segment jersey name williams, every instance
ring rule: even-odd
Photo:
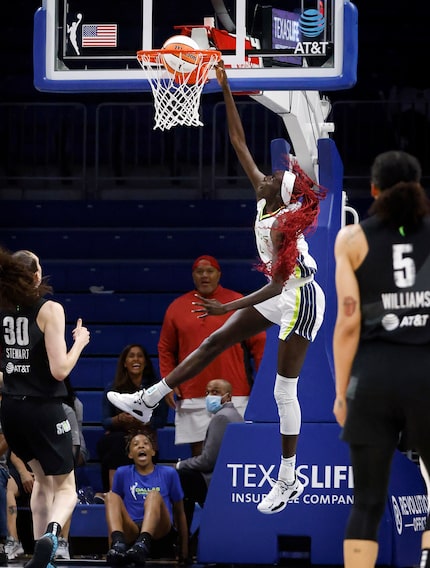
[[[397,309],[403,309],[430,308],[430,291],[420,291],[402,292],[381,294],[381,298],[384,309],[396,310]]]

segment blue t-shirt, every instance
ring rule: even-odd
[[[172,504],[184,499],[184,495],[178,474],[175,468],[169,466],[155,465],[152,473],[148,475],[142,475],[138,473],[134,464],[119,467],[115,472],[113,482],[112,491],[119,495],[123,500],[126,508],[132,520],[140,524],[144,515],[144,501],[147,495],[151,490],[155,490],[159,491],[168,509],[173,525],[173,513]]]

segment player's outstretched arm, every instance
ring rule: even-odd
[[[218,82],[221,86],[226,107],[227,121],[230,140],[236,152],[239,161],[257,193],[259,186],[265,175],[258,168],[250,152],[246,142],[245,133],[243,127],[229,84],[223,61],[221,59],[216,68],[216,74]]]
[[[248,295],[230,302],[223,304],[213,299],[208,299],[196,294],[198,301],[192,303],[195,307],[192,311],[199,314],[199,318],[205,317],[209,315],[222,315],[229,312],[251,306],[278,295],[281,293],[283,287],[283,283],[272,280],[272,281],[260,289]]]

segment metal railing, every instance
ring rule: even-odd
[[[41,188],[66,188],[84,196],[87,173],[87,110],[85,105],[74,103],[61,104],[57,103],[7,103],[0,105],[0,134],[3,144],[3,149],[0,160],[0,188],[27,188],[32,191]]]
[[[369,183],[370,167],[375,156],[381,152],[389,150],[404,150],[414,155],[420,160],[423,170],[423,179],[425,184],[430,176],[430,100],[415,99],[404,100],[352,101],[335,102],[332,109],[332,120],[335,124],[335,131],[333,136],[344,165],[344,184],[349,193],[356,191],[364,191],[369,192]]]
[[[138,199],[171,197],[204,198],[253,196],[249,183],[237,160],[228,138],[224,102],[204,103],[201,110],[204,127],[177,127],[169,131],[153,130],[153,103],[105,103],[94,106],[78,103],[0,103],[0,134],[4,149],[0,156],[0,199],[41,197],[77,199],[134,198]],[[330,120],[335,123],[334,138],[344,165],[344,185],[348,194],[368,194],[370,165],[376,153],[393,148],[409,151],[420,159],[425,181],[430,174],[430,101],[347,101],[334,103]],[[288,138],[283,121],[274,113],[251,99],[237,102],[251,152],[262,171],[271,170],[270,141],[275,138]]]

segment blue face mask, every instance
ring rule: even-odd
[[[221,404],[222,396],[218,395],[207,395],[206,398],[206,408],[209,413],[217,413],[222,407],[222,402]]]

